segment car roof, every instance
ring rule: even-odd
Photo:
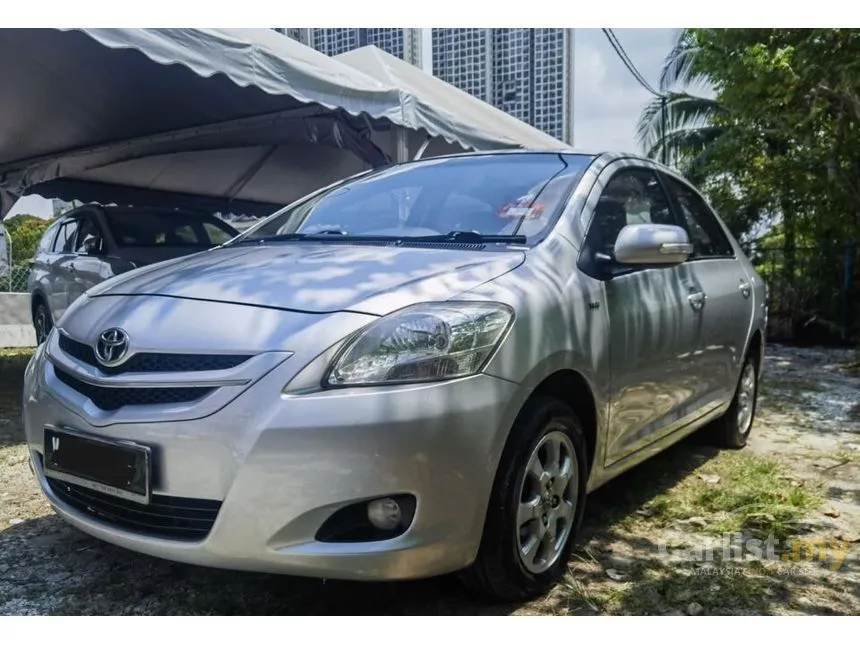
[[[405,164],[434,160],[489,156],[508,156],[541,154],[552,155],[574,155],[590,157],[594,160],[599,160],[605,164],[615,160],[623,159],[640,161],[647,164],[657,166],[670,173],[677,174],[675,170],[641,154],[620,151],[606,150],[588,150],[571,147],[567,149],[551,149],[533,148],[475,151],[467,151],[401,162]]]
[[[132,206],[122,206],[113,204],[105,205],[95,202],[89,202],[63,213],[62,218],[73,216],[81,211],[94,208],[100,210],[106,214],[117,215],[134,215],[143,213],[152,214],[175,215],[173,214],[211,219],[219,219],[213,215],[193,210],[183,209],[173,209],[162,207]]]
[[[509,155],[541,154],[554,155],[575,155],[591,157],[593,161],[599,161],[603,166],[617,160],[630,160],[637,161],[660,170],[688,184],[693,185],[679,171],[656,160],[640,154],[614,150],[591,151],[572,147],[567,149],[543,149],[537,148],[473,151],[428,157],[417,160],[401,162],[405,164],[438,159]]]

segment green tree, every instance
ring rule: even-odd
[[[27,266],[27,262],[35,253],[39,241],[46,228],[50,225],[52,220],[46,220],[32,215],[22,214],[4,220],[3,225],[10,242],[13,266]]]
[[[860,86],[860,34],[855,30],[821,29],[756,29],[702,30],[691,30],[698,46],[695,64],[708,75],[723,111],[714,115],[709,123],[724,131],[709,152],[711,173],[718,171],[731,175],[741,194],[781,215],[787,244],[794,244],[799,233],[821,240],[834,236],[857,238],[860,201],[860,102],[857,97]]]
[[[659,86],[663,97],[654,97],[643,109],[637,128],[637,138],[640,145],[649,157],[663,159],[689,173],[695,173],[704,160],[706,151],[720,136],[724,130],[712,122],[724,110],[716,99],[704,95],[711,85],[710,78],[696,61],[700,50],[694,31],[686,29],[681,31],[674,46],[664,61]]]
[[[705,116],[703,122],[714,134],[701,149],[688,146],[678,157],[683,162],[695,154],[695,163],[681,168],[699,183],[735,231],[758,224],[770,229],[767,239],[782,246],[780,259],[773,269],[779,273],[777,283],[795,288],[782,307],[793,316],[805,309],[819,308],[844,299],[840,315],[845,322],[851,319],[842,269],[848,240],[860,241],[860,31],[846,29],[690,29],[684,33],[686,47],[676,68],[709,80],[717,107]],[[807,245],[816,251],[797,255]]]

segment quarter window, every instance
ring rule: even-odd
[[[675,195],[681,210],[687,230],[694,248],[693,258],[710,257],[732,257],[734,254],[730,243],[716,218],[701,196],[684,184],[676,179],[668,177],[669,187]]]

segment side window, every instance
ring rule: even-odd
[[[70,219],[62,224],[60,228],[56,239],[53,246],[54,253],[70,253],[74,252],[74,247],[76,239],[76,234],[78,222],[76,219]]]
[[[56,223],[49,226],[45,231],[38,245],[38,251],[41,253],[47,253],[51,252],[58,229],[58,225]]]
[[[712,212],[705,202],[697,193],[681,182],[671,177],[667,177],[669,184],[678,201],[691,242],[694,248],[693,258],[708,257],[732,257],[734,254],[730,243]]]
[[[666,195],[653,170],[641,168],[632,168],[619,171],[610,179],[598,201],[589,231],[589,238],[593,239],[592,248],[600,252],[611,253],[620,231],[628,224],[652,223],[659,224],[675,224]]]

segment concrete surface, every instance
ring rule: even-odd
[[[30,310],[30,296],[26,293],[16,293],[0,292],[0,348],[35,346],[35,333],[32,326]]]

